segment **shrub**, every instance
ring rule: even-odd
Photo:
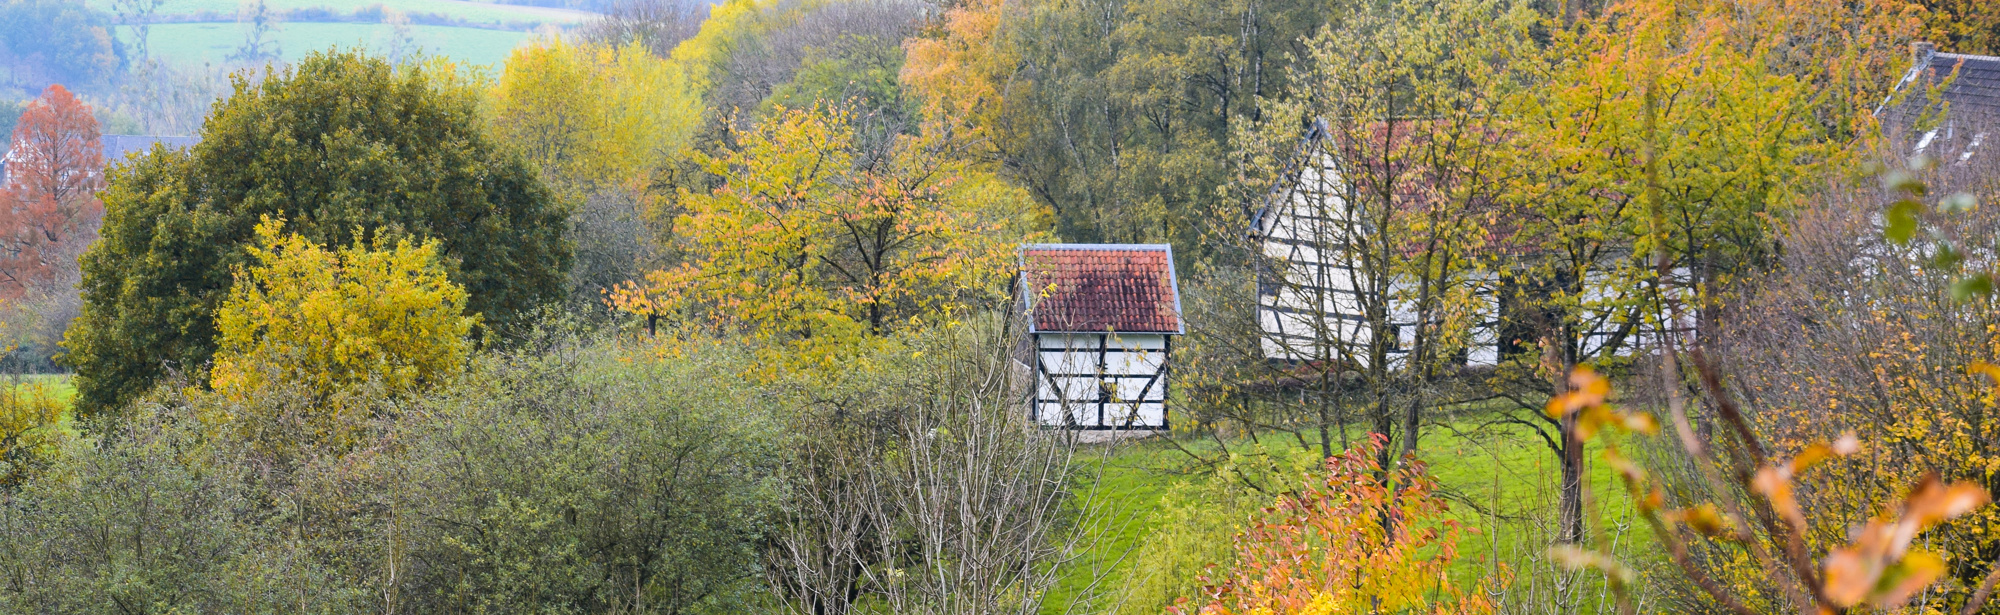
[[[356,447],[328,447],[295,437],[279,452],[266,445],[295,425],[288,418],[263,431],[211,430],[201,418],[225,411],[250,411],[283,419],[312,411],[325,400],[282,382],[240,401],[190,390],[185,381],[164,383],[104,433],[70,444],[48,469],[0,496],[0,612],[119,613],[353,613],[357,612],[730,613],[750,608],[761,597],[756,549],[775,494],[772,439],[747,387],[733,384],[727,351],[703,354],[710,359],[666,362],[631,356],[615,343],[580,334],[540,337],[520,351],[478,357],[466,378],[425,397],[397,400],[377,385],[348,389],[338,403],[366,406],[372,418],[355,429]]]
[[[56,463],[15,492],[0,492],[0,581],[0,611],[55,613],[289,612],[320,613],[361,611],[368,594],[361,586],[332,576],[325,561],[311,556],[317,538],[330,527],[310,527],[310,522],[329,518],[304,515],[295,498],[283,498],[274,481],[258,481],[259,467],[226,444],[205,437],[190,402],[166,388],[135,406],[134,416],[103,437],[74,442]]]
[[[426,612],[736,612],[756,591],[756,551],[764,509],[776,494],[769,424],[746,388],[727,375],[726,351],[712,350],[702,358],[666,363],[626,355],[613,344],[560,336],[540,348],[488,357],[460,384],[410,413],[397,436],[395,504],[425,525],[399,558],[411,567],[406,595],[416,610]]]
[[[256,264],[237,273],[238,280],[218,314],[219,345],[211,382],[217,394],[245,408],[260,406],[245,403],[283,382],[309,396],[317,410],[307,417],[313,440],[349,445],[352,428],[367,418],[339,400],[357,387],[371,386],[389,400],[404,399],[447,381],[462,370],[472,348],[467,336],[479,318],[465,315],[466,290],[448,280],[436,240],[413,246],[407,239],[391,246],[378,239],[373,249],[359,243],[333,252],[296,234],[281,234],[284,221],[267,219],[257,227],[260,246],[249,250]],[[272,417],[249,415],[231,421],[264,421]]]
[[[1494,607],[1481,595],[1459,593],[1445,573],[1457,554],[1458,523],[1442,518],[1448,509],[1423,461],[1407,456],[1394,468],[1383,468],[1376,461],[1385,444],[1383,436],[1372,434],[1370,440],[1326,461],[1326,476],[1280,498],[1236,538],[1234,564],[1210,578],[1199,613],[1206,615],[1269,614],[1323,615],[1332,613],[1383,612],[1491,613]],[[1197,612],[1177,607],[1175,613]]]

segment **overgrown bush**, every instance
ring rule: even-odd
[[[754,389],[732,381],[731,353],[720,350],[673,362],[632,355],[621,344],[588,334],[564,333],[474,359],[466,379],[426,397],[399,400],[370,385],[348,390],[342,404],[369,404],[352,448],[329,446],[291,434],[308,422],[271,420],[258,430],[215,429],[203,418],[226,412],[272,417],[303,416],[324,401],[308,389],[279,383],[246,401],[190,391],[185,381],[163,385],[106,432],[72,443],[44,473],[0,492],[0,612],[116,613],[426,613],[447,612],[660,613],[738,612],[760,595],[756,550],[774,493],[770,423],[753,402]],[[273,438],[294,444],[274,453]]]
[[[765,560],[771,582],[792,613],[845,613],[863,607],[897,613],[1026,614],[1042,612],[1047,594],[1064,572],[1060,568],[1101,534],[1101,501],[1092,496],[1093,477],[1076,455],[1074,432],[1044,430],[1026,420],[1024,387],[1003,351],[1005,331],[996,317],[891,338],[834,372],[799,376],[775,387],[786,406],[785,499]]]
[[[756,551],[766,508],[776,494],[772,423],[748,388],[731,378],[726,348],[670,363],[626,355],[617,346],[578,338],[557,338],[524,350],[487,358],[458,386],[412,412],[396,436],[397,502],[422,528],[399,556],[409,568],[409,599],[415,611],[737,613],[758,587]]]
[[[115,432],[75,442],[52,468],[18,490],[0,494],[0,611],[56,613],[283,612],[316,613],[356,612],[365,608],[369,586],[362,579],[334,577],[333,563],[313,555],[329,527],[308,528],[309,510],[300,494],[262,473],[269,468],[242,454],[242,449],[206,437],[189,400],[166,390],[139,404]]]

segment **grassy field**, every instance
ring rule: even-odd
[[[153,53],[160,58],[179,63],[220,65],[243,41],[244,29],[236,23],[178,23],[152,25],[150,37]],[[410,26],[412,37],[428,54],[445,56],[474,64],[497,65],[504,61],[509,51],[534,34],[524,32],[441,26]],[[360,47],[381,52],[391,30],[387,25],[358,23],[284,23],[274,36],[286,61],[294,62],[311,52],[336,47]],[[120,36],[130,40],[129,28],[120,28]]]
[[[19,376],[0,376],[0,382],[8,386],[16,386],[16,382],[21,384],[32,383],[40,383],[53,387],[59,399],[66,404],[76,393],[68,375],[56,374],[35,374]]]
[[[389,10],[410,13],[434,13],[479,23],[500,24],[515,22],[539,22],[549,24],[577,23],[591,16],[586,12],[536,7],[450,0],[265,0],[268,9],[280,12],[303,8],[324,7],[344,14],[378,4]],[[165,0],[156,14],[163,16],[195,15],[204,11],[228,20],[236,14],[239,4],[238,0]],[[113,12],[111,0],[87,0],[90,7],[109,13]]]
[[[1520,574],[1523,566],[1542,566],[1552,531],[1559,468],[1555,459],[1538,438],[1521,429],[1483,428],[1478,417],[1466,417],[1427,429],[1419,449],[1450,500],[1452,515],[1466,526],[1479,529],[1460,538],[1460,557],[1451,574],[1461,587],[1469,587],[1496,563],[1513,570],[1518,591],[1532,594],[1547,591],[1546,579]],[[1049,604],[1059,605],[1087,585],[1097,566],[1109,567],[1103,586],[1115,590],[1130,578],[1135,548],[1163,528],[1157,509],[1175,484],[1204,479],[1193,475],[1187,457],[1166,442],[1141,442],[1124,445],[1109,453],[1097,488],[1107,500],[1103,514],[1114,519],[1106,538],[1071,567]],[[1643,530],[1630,531],[1631,502],[1603,462],[1591,464],[1592,504],[1605,538],[1627,557],[1647,557],[1651,536]],[[1585,606],[1583,612],[1604,611],[1609,605]],[[1187,446],[1212,450],[1213,444],[1182,443]],[[1600,459],[1594,450],[1588,459]]]
[[[73,414],[67,409],[76,393],[68,375],[24,375],[22,376],[0,376],[0,387],[16,387],[32,384],[39,384],[50,387],[56,398],[65,408],[58,423],[58,428],[76,435],[76,429],[73,422]]]

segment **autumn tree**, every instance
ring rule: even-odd
[[[1985,55],[2000,54],[2000,5],[1978,0],[1921,0],[1916,3],[1927,9],[1924,17],[1927,35],[1944,51]]]
[[[899,77],[904,86],[920,99],[925,120],[951,122],[951,129],[982,137],[997,129],[998,113],[1004,108],[1015,51],[1007,45],[1000,27],[1004,18],[1005,3],[998,0],[975,0],[949,8],[917,35],[903,40],[906,58]]]
[[[573,305],[602,308],[605,289],[638,277],[646,268],[655,267],[666,221],[657,219],[666,192],[668,168],[684,160],[694,132],[704,119],[700,89],[693,85],[683,64],[653,55],[639,41],[600,46],[557,39],[516,48],[488,93],[494,133],[521,149],[560,198],[572,207],[570,226],[577,257],[566,292]]]
[[[988,82],[1007,85],[1002,107],[991,122],[998,154],[1010,176],[1056,214],[1058,234],[1066,240],[1089,242],[1169,241],[1184,260],[1202,258],[1213,243],[1204,234],[1218,189],[1236,179],[1242,163],[1232,142],[1234,126],[1266,118],[1258,100],[1286,93],[1290,77],[1306,68],[1304,39],[1326,25],[1344,23],[1354,7],[1322,0],[1092,0],[1080,2],[1007,3],[997,9],[995,69]],[[966,10],[995,10],[970,2]]]
[[[674,223],[689,261],[619,290],[612,298],[623,310],[650,315],[709,322],[770,338],[820,345],[888,332],[912,322],[992,297],[1015,243],[1032,224],[1034,210],[1017,191],[994,178],[969,171],[967,163],[919,137],[902,136],[888,157],[862,158],[848,111],[817,104],[813,108],[782,111],[738,137],[736,145],[716,155],[697,158],[722,184],[706,194],[682,190],[677,199],[686,212]]]
[[[6,184],[0,188],[0,299],[16,299],[33,290],[47,290],[48,285],[69,280],[62,271],[74,269],[76,256],[95,238],[104,210],[95,193],[103,187],[103,158],[97,122],[88,107],[60,85],[53,85],[28,105],[14,131],[7,159]]]
[[[1828,543],[1931,471],[1947,480],[1974,480],[1991,489],[1995,484],[1993,469],[2000,462],[2000,413],[1994,403],[1992,369],[1999,348],[2000,313],[1986,293],[1997,269],[1991,256],[2000,219],[1990,205],[1971,195],[1990,195],[2000,191],[2000,161],[1980,154],[1954,164],[1898,172],[1886,188],[1873,178],[1827,183],[1789,226],[1781,266],[1756,278],[1756,291],[1736,306],[1716,352],[1728,352],[1718,362],[1733,373],[1727,383],[1756,405],[1749,419],[1775,455],[1806,449],[1814,442],[1831,441],[1849,431],[1868,444],[1868,453],[1824,464],[1815,473],[1798,477],[1800,504],[1816,521],[1805,530],[1812,540]],[[2000,551],[1990,529],[2000,524],[2000,510],[1983,509],[1966,518],[1939,526],[1923,539],[1961,583],[1976,584]],[[1731,579],[1759,579],[1757,571],[1716,565],[1718,576]],[[1908,203],[1906,224],[1883,224],[1899,216],[1884,211]],[[1959,151],[1931,149],[1947,161],[1958,162]],[[1883,159],[1902,166],[1894,152],[1882,152]],[[1902,191],[1919,186],[1923,194],[1911,195]]]
[[[614,46],[583,44],[558,39],[516,48],[505,64],[492,92],[495,133],[520,148],[529,160],[539,166],[546,182],[565,198],[577,199],[602,188],[645,190],[657,169],[684,146],[701,119],[700,91],[691,87],[681,66],[648,53],[645,46],[627,41]]]
[[[77,257],[96,239],[104,210],[95,193],[103,187],[103,163],[97,123],[90,109],[61,86],[51,86],[42,96],[30,102],[15,128],[7,163],[6,183],[0,186],[0,300],[5,302],[4,318],[19,349],[8,358],[19,368],[44,369],[63,333],[78,313],[80,300],[75,286],[80,276]]]
[[[472,348],[468,336],[479,317],[466,315],[467,291],[450,280],[436,238],[415,245],[406,237],[393,244],[378,236],[373,245],[354,244],[333,251],[295,234],[283,234],[284,221],[267,218],[255,228],[258,244],[248,249],[251,264],[236,271],[236,281],[217,314],[218,339],[210,385],[218,395],[242,403],[280,386],[302,388],[328,416],[316,417],[316,431],[339,441],[341,428],[357,419],[338,415],[350,409],[337,402],[339,394],[366,385],[377,387],[376,394],[399,399],[445,383],[463,368]],[[235,417],[256,422],[270,417]]]
[[[1539,53],[1520,55],[1510,64],[1521,82],[1534,83],[1503,102],[1506,166],[1515,170],[1504,197],[1510,232],[1506,268],[1507,343],[1517,355],[1495,375],[1494,391],[1516,403],[1495,423],[1536,433],[1562,467],[1559,512],[1562,539],[1581,542],[1586,458],[1564,417],[1540,413],[1540,400],[1566,391],[1563,376],[1582,363],[1615,370],[1657,346],[1659,333],[1713,333],[1736,281],[1769,267],[1780,250],[1781,225],[1798,206],[1801,186],[1839,164],[1845,144],[1867,129],[1866,111],[1881,100],[1890,64],[1884,43],[1909,34],[1913,23],[1896,3],[1796,2],[1667,2],[1632,0],[1612,3],[1600,14],[1548,25],[1550,41]],[[1858,33],[1854,37],[1835,36],[1828,28]]]
[[[582,42],[614,48],[633,43],[639,44],[655,55],[663,58],[669,57],[678,45],[697,33],[708,13],[709,4],[688,0],[637,0],[629,2],[622,2],[585,24],[579,35]]]
[[[84,415],[113,409],[150,387],[166,368],[198,371],[208,364],[216,345],[215,315],[234,282],[233,268],[247,264],[257,222],[264,216],[287,219],[290,231],[321,244],[381,238],[437,239],[451,280],[467,289],[466,308],[492,330],[509,331],[522,315],[560,297],[572,255],[564,234],[567,208],[556,202],[521,155],[487,135],[477,117],[477,93],[431,77],[425,65],[393,67],[381,60],[347,52],[318,53],[257,83],[237,79],[235,94],[217,106],[200,145],[181,151],[158,151],[110,173],[103,238],[83,257],[84,316],[65,338],[66,362],[77,370],[78,406]]]
[[[871,99],[855,110],[857,115],[897,111],[880,99],[885,87],[893,88],[903,61],[901,41],[914,30],[925,9],[923,4],[906,0],[867,0],[855,2],[790,5],[771,3],[759,8],[754,18],[726,33],[734,40],[716,66],[707,104],[720,113],[714,120],[746,124],[763,118],[752,111],[768,111],[776,106],[803,108],[819,97],[839,103],[852,98]]]

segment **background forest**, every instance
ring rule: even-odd
[[[1953,113],[1943,81],[1904,80],[1918,51],[2000,55],[2000,4],[1973,0],[779,0],[374,4],[359,7],[166,0],[0,0],[0,87],[14,102],[0,210],[0,611],[28,613],[1574,613],[1985,612],[2000,575],[2000,407],[1998,157],[1980,150],[1986,118]],[[1016,250],[1026,242],[1171,244],[1188,332],[1173,354],[1172,430],[1142,438],[1096,438],[1027,421]],[[1320,341],[1345,356],[1273,361],[1257,304],[1278,267],[1252,223],[1297,178],[1316,133],[1371,234],[1358,266],[1417,314],[1410,328]],[[1498,366],[1466,368],[1472,326],[1486,300],[1501,306]],[[121,134],[200,137],[118,157],[100,137]]]

